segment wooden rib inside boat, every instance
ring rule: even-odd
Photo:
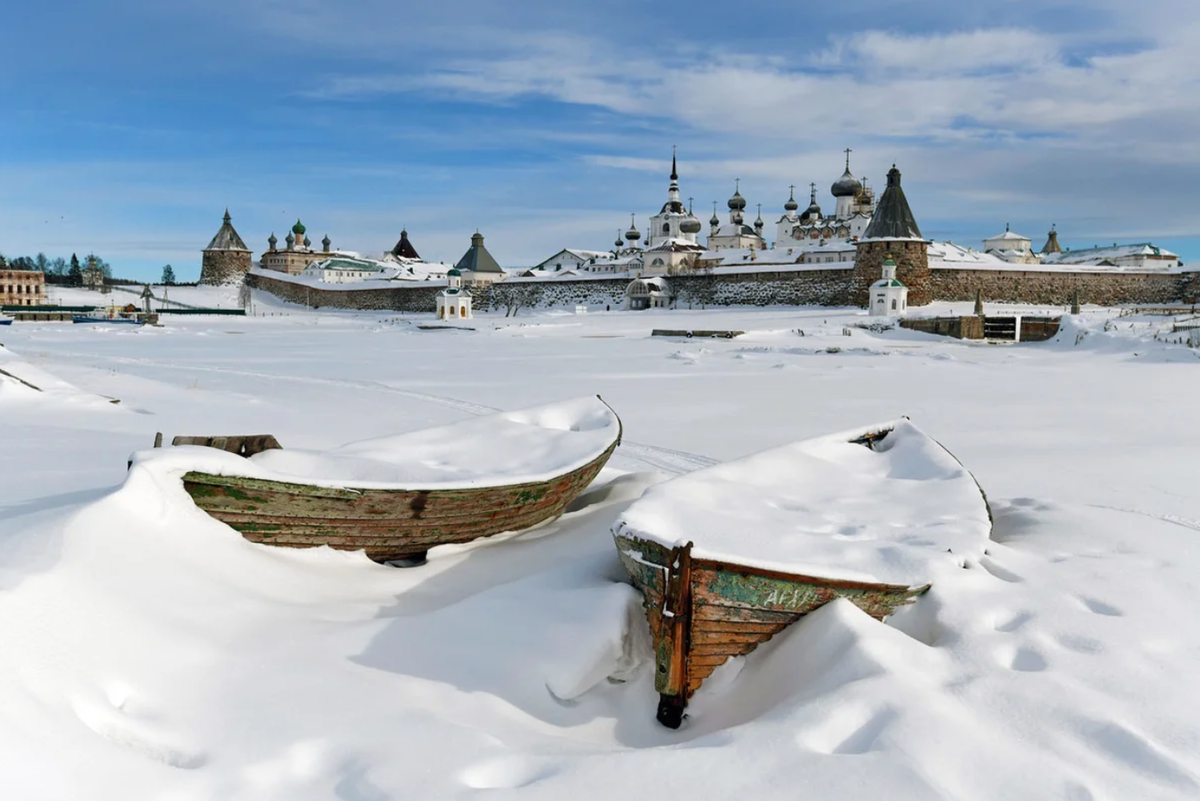
[[[552,422],[541,428],[521,417],[515,425],[527,425],[531,437],[572,437],[570,413],[588,417],[587,440],[575,447],[575,462],[569,469],[528,480],[495,475],[477,481],[463,480],[443,486],[431,481],[407,486],[374,482],[281,480],[240,474],[236,465],[229,471],[189,470],[182,474],[183,487],[200,509],[240,532],[248,540],[261,544],[299,548],[325,546],[345,550],[363,550],[373,561],[406,565],[423,564],[427,550],[438,545],[467,542],[481,537],[527,529],[558,517],[596,478],[620,442],[622,430],[619,418],[599,397],[572,402],[556,417],[554,405],[504,416],[510,424],[513,417],[537,412]],[[277,440],[269,435],[217,437],[178,437],[173,445],[199,445],[248,458],[260,455],[286,459]],[[487,418],[470,430],[475,437],[489,428]],[[512,440],[499,441],[497,448],[512,448]],[[395,439],[402,451],[406,434]],[[146,452],[160,455],[175,448]]]
[[[665,497],[643,499],[656,506],[649,515],[639,515],[636,501],[612,527],[619,556],[635,587],[642,592],[655,654],[655,689],[660,695],[657,718],[666,727],[679,728],[689,699],[709,676],[728,659],[746,655],[808,613],[837,598],[845,598],[879,621],[930,589],[930,583],[851,579],[809,572],[776,569],[739,562],[719,543],[714,554],[698,555],[696,544],[706,531],[698,531],[696,541],[670,538],[681,532],[669,529],[665,536],[655,536],[647,522],[671,517],[671,500],[714,496],[703,475],[714,467],[661,484]],[[990,515],[985,498],[973,479],[949,453],[936,446],[941,465],[956,482],[957,509],[965,512],[962,526],[967,536],[955,544],[978,537],[982,542],[990,531]],[[873,451],[881,447],[893,429],[886,425],[852,433],[841,441]],[[729,469],[718,481],[739,476],[753,481],[756,455],[744,460],[747,470]],[[772,468],[779,470],[779,452],[763,453]],[[746,514],[752,520],[754,498],[746,499]],[[738,498],[735,483],[729,497]],[[978,506],[972,511],[970,492]],[[955,476],[951,464],[961,469]],[[704,519],[705,508],[696,512]]]

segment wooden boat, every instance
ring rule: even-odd
[[[746,655],[804,615],[837,598],[845,598],[880,621],[930,589],[929,574],[972,553],[981,555],[992,527],[986,497],[973,478],[952,455],[906,420],[891,423],[795,444],[692,473],[651,488],[614,523],[613,532],[620,558],[633,583],[642,592],[655,652],[655,687],[660,696],[657,719],[667,727],[679,728],[690,696],[728,658]],[[871,555],[885,549],[886,559]]]
[[[175,438],[173,446],[201,445],[207,454],[223,453],[210,467],[189,469],[181,475],[183,487],[198,507],[257,543],[298,548],[326,545],[341,550],[362,550],[374,561],[409,566],[422,564],[430,547],[531,528],[555,518],[594,480],[620,442],[623,427],[614,411],[597,396],[518,412],[494,414],[457,424],[344,447],[328,453],[290,456],[270,434],[245,437]],[[457,469],[443,481],[427,475],[409,482],[390,480],[397,474],[427,473],[431,454],[447,460],[492,459],[492,473]],[[139,453],[134,462],[149,454],[182,453],[181,447]]]

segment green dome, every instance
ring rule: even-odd
[[[298,237],[306,232],[306,228],[298,219],[296,223],[292,228],[293,233],[297,235]]]
[[[447,273],[447,277],[454,276],[461,277],[461,272],[456,268],[452,267]]]
[[[889,254],[883,263],[884,266],[889,266],[896,267],[897,265],[892,256]]]

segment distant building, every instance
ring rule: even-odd
[[[216,284],[235,283],[241,281],[252,266],[252,253],[240,236],[233,227],[228,209],[226,209],[222,226],[202,253],[200,284]]]
[[[932,300],[932,277],[929,266],[928,249],[929,242],[922,236],[902,188],[900,171],[893,165],[887,176],[887,185],[863,237],[858,241],[854,270],[854,304],[867,307],[871,287],[881,274],[885,260],[892,259],[896,265],[896,278],[909,289],[908,301],[913,305],[928,305]]]
[[[869,316],[896,316],[906,313],[908,289],[896,277],[897,263],[889,256],[883,261],[882,278],[870,287]]]
[[[390,256],[397,260],[409,260],[420,261],[421,258],[408,238],[408,233],[406,229],[402,229],[399,240],[390,252],[384,257]]]
[[[1182,263],[1178,255],[1164,248],[1146,242],[1126,245],[1119,245],[1115,243],[1110,247],[1097,247],[1075,250],[1070,249],[1056,253],[1044,255],[1042,259],[1043,263],[1061,265],[1076,265],[1088,267],[1104,267],[1135,271],[1152,271],[1167,270],[1180,267]]]
[[[1052,224],[1051,230],[1049,231],[1047,241],[1041,251],[1043,257],[1049,254],[1063,253],[1057,237],[1056,226]]]
[[[457,268],[451,268],[447,273],[447,288],[439,292],[435,299],[437,319],[472,319],[472,298],[468,291],[462,287],[462,274]]]
[[[340,255],[313,262],[306,266],[300,274],[305,276],[314,277],[323,283],[333,283],[337,284],[354,283],[370,279],[389,277],[379,262],[342,255]]]
[[[669,281],[662,277],[648,277],[632,280],[626,289],[626,294],[629,310],[644,310],[654,308],[670,308],[675,296],[673,289]]]
[[[697,246],[697,235],[702,231],[702,225],[689,208],[685,208],[681,201],[675,153],[673,152],[668,197],[658,214],[651,216],[644,246],[648,249],[658,246],[675,242]]]
[[[1012,232],[1006,223],[1006,229],[1004,233],[984,240],[984,252],[995,256],[1002,261],[1012,264],[1040,264],[1041,258],[1031,250],[1032,241],[1028,238]]]
[[[589,267],[606,262],[612,262],[615,258],[613,253],[575,249],[564,249],[533,266],[530,270],[544,273],[556,273],[564,271],[593,272]]]
[[[708,250],[739,249],[759,250],[764,249],[766,245],[762,235],[763,225],[760,206],[759,216],[754,227],[745,224],[744,211],[746,207],[746,201],[740,193],[740,185],[735,182],[735,192],[727,202],[729,213],[729,222],[721,225],[714,208],[714,214],[710,221],[710,233],[707,240]]]
[[[504,279],[505,273],[484,245],[484,236],[477,232],[471,236],[471,246],[455,265],[465,283],[479,285],[490,284]]]
[[[810,205],[802,212],[797,214],[799,206],[794,197],[794,185],[784,207],[785,212],[776,225],[776,248],[787,247],[803,241],[820,241],[857,239],[863,236],[875,210],[875,192],[867,186],[865,177],[861,182],[851,173],[849,161],[851,150],[847,148],[845,170],[842,176],[832,184],[830,191],[835,199],[835,207],[832,216],[824,216],[816,197],[816,184],[810,184]]]
[[[268,239],[269,249],[260,256],[260,266],[265,269],[278,271],[293,275],[301,274],[308,265],[316,261],[330,257],[335,251],[331,251],[331,241],[327,234],[323,239],[321,252],[313,250],[304,225],[298,218],[285,239],[285,248],[281,250],[277,248],[278,241],[273,232]]]
[[[0,268],[0,305],[15,306],[37,306],[45,304],[45,274],[39,271],[12,270]]]

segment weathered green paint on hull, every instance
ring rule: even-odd
[[[250,541],[284,547],[315,547],[323,545],[345,550],[364,550],[369,558],[381,562],[419,558],[431,547],[529,528],[557,517],[594,480],[620,442],[620,427],[613,442],[591,462],[573,471],[546,481],[495,487],[442,490],[369,489],[317,487],[313,485],[190,472],[183,476],[183,486],[199,508],[242,533]]]
[[[837,598],[846,598],[873,617],[882,619],[927,591],[930,585],[915,587],[843,580],[766,570],[742,565],[692,558],[690,545],[672,550],[659,543],[622,535],[614,535],[619,556],[635,587],[642,592],[655,652],[655,690],[664,698],[659,717],[667,726],[676,727],[686,701],[712,671],[730,657],[744,655],[808,613]],[[671,583],[681,578],[687,581],[686,591],[678,591]],[[677,695],[680,701],[667,701]]]

